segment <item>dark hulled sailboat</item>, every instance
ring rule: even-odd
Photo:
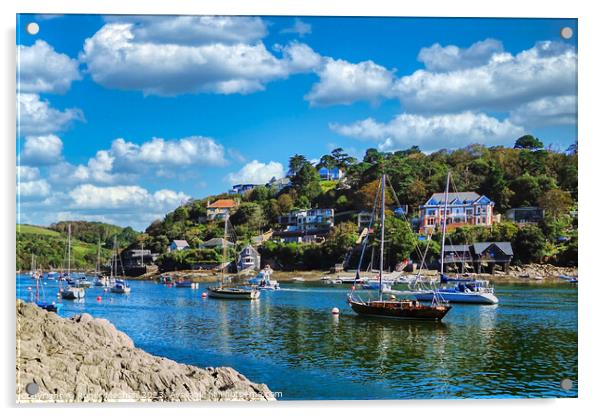
[[[451,308],[448,304],[439,300],[436,296],[430,304],[423,304],[416,300],[412,299],[398,299],[383,300],[383,292],[382,279],[384,266],[385,218],[385,207],[386,175],[383,174],[380,185],[381,197],[381,223],[379,285],[379,296],[377,300],[363,300],[356,295],[353,289],[348,296],[348,302],[352,309],[359,315],[399,319],[441,321]],[[359,276],[360,261],[356,277]]]

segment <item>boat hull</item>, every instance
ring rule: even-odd
[[[455,293],[451,292],[438,292],[441,298],[449,303],[477,304],[492,305],[499,303],[499,299],[492,293],[465,293],[459,292]],[[415,298],[420,301],[429,302],[433,301],[434,292],[430,291],[428,292],[414,293]]]
[[[447,305],[431,306],[423,305],[417,302],[399,301],[374,301],[360,302],[349,300],[350,307],[359,315],[366,316],[407,320],[441,321],[452,307]]]
[[[212,287],[208,287],[208,296],[213,298],[228,299],[236,299],[251,300],[259,298],[260,294],[259,290],[250,289],[226,288]]]
[[[73,300],[80,299],[84,298],[85,294],[85,292],[83,288],[79,288],[75,287],[76,288],[70,288],[64,289],[61,293],[61,295],[62,299]]]

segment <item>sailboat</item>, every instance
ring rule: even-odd
[[[85,294],[84,288],[77,286],[73,280],[68,280],[69,284],[67,287],[62,290],[61,295],[62,299],[67,299],[71,300],[80,299],[84,298]],[[71,223],[68,226],[68,252],[67,259],[68,257],[67,266],[67,279],[71,279],[71,269],[70,271],[71,262]]]
[[[410,299],[401,299],[399,300],[392,297],[386,301],[383,297],[383,287],[382,283],[384,268],[385,219],[385,207],[386,175],[383,173],[380,183],[381,199],[381,212],[380,259],[379,274],[378,299],[374,300],[370,299],[364,300],[358,296],[354,284],[347,300],[353,311],[360,315],[378,317],[411,320],[422,320],[441,321],[451,308],[448,304],[435,297],[430,304],[422,304],[418,300]],[[358,267],[356,276],[359,278],[359,272],[361,265],[361,260]]]
[[[40,299],[40,282],[42,275],[42,273],[38,271],[36,265],[35,256],[36,255],[32,254],[32,277],[36,276],[35,277],[36,282],[35,293],[35,298],[34,303],[39,307],[50,312],[54,312],[57,313],[62,307],[61,303],[52,302],[48,302]],[[43,285],[41,288],[43,292]]]
[[[115,282],[111,288],[111,293],[122,294],[129,294],[131,291],[131,287],[127,283],[124,276],[120,279],[117,278],[117,261],[119,254],[117,244],[117,240],[114,236],[114,242],[115,252],[111,264],[111,273],[110,280],[115,279]],[[123,264],[122,269],[123,271]]]
[[[253,287],[239,286],[225,286],[224,283],[225,278],[224,274],[226,266],[225,264],[221,271],[220,285],[207,288],[209,297],[227,299],[236,299],[251,300],[259,298],[260,294],[260,291]],[[223,255],[223,259],[227,261],[228,237],[228,216],[226,215],[224,223]]]
[[[100,267],[100,257],[101,251],[100,253],[101,248],[100,243],[100,238],[98,239],[97,258],[95,270],[95,274],[96,278],[94,280],[94,286],[99,287],[104,287],[109,286],[109,282],[107,278],[108,277],[102,276],[102,275]]]
[[[488,305],[497,304],[500,300],[495,296],[493,287],[490,286],[488,280],[482,280],[458,278],[451,278],[444,273],[445,248],[446,240],[448,202],[451,173],[448,172],[446,184],[442,228],[439,288],[424,290],[420,290],[414,293],[415,298],[422,301],[430,301],[436,296],[441,296],[441,298],[450,303],[486,304]],[[418,280],[416,284],[421,284]]]

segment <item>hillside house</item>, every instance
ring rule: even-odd
[[[222,238],[213,238],[201,244],[200,247],[203,248],[219,249],[223,249],[223,248],[226,243],[228,247],[232,247],[235,244]]]
[[[267,186],[277,193],[281,192],[282,190],[286,189],[291,186],[291,179],[287,177],[277,179],[274,177],[265,185]]]
[[[168,252],[171,252],[185,250],[191,248],[186,240],[174,240],[169,244],[168,248]]]
[[[236,264],[238,272],[246,270],[260,270],[261,257],[257,250],[250,245],[248,245],[242,249],[238,256]]]
[[[539,223],[544,217],[544,210],[538,207],[520,207],[516,208],[513,208],[506,211],[506,218],[513,222],[520,224]]]
[[[344,171],[341,169],[337,167],[330,168],[324,167],[318,169],[318,172],[321,180],[339,180],[343,178],[344,176]]]
[[[208,201],[207,208],[207,219],[210,221],[223,219],[230,215],[232,212],[238,205],[237,201],[233,199],[219,199],[210,204]]]
[[[485,196],[472,192],[452,192],[448,194],[447,211],[447,229],[465,225],[476,225],[491,226],[494,221],[494,217],[493,212],[494,202]],[[441,227],[444,215],[445,197],[445,193],[434,193],[425,203],[419,207],[419,231],[423,233],[431,231],[437,228]]]
[[[334,209],[323,209],[318,208],[306,210],[295,210],[285,215],[279,216],[279,223],[282,229],[273,233],[274,237],[280,237],[286,242],[310,242],[318,240],[328,234],[334,225]]]
[[[251,191],[262,185],[250,184],[237,184],[232,186],[232,188],[227,192],[231,195],[241,195]]]
[[[490,273],[493,273],[495,266],[500,265],[507,274],[510,262],[511,262],[513,257],[513,250],[510,242],[480,242],[469,245],[450,245],[445,247],[444,256],[444,270],[446,271],[450,268],[458,272],[464,273],[467,267],[471,267],[473,272],[480,274],[484,268],[488,268]]]

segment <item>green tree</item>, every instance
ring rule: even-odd
[[[265,219],[260,205],[252,202],[244,202],[246,203],[241,203],[236,211],[230,218],[231,223],[236,226],[245,224],[251,232],[258,232],[265,224]]]
[[[529,225],[522,228],[516,233],[514,240],[512,243],[515,256],[520,263],[525,263],[540,262],[545,254],[546,242],[545,236],[540,229],[536,226]]]
[[[294,176],[298,174],[301,169],[302,168],[309,163],[305,156],[297,154],[296,154],[289,159],[289,167],[288,176]]]
[[[515,149],[527,149],[532,150],[539,149],[543,148],[543,143],[538,139],[531,135],[524,135],[517,139],[514,146]]]
[[[541,195],[538,200],[539,207],[545,210],[545,213],[555,219],[568,213],[573,204],[570,192],[559,189],[551,189]]]

